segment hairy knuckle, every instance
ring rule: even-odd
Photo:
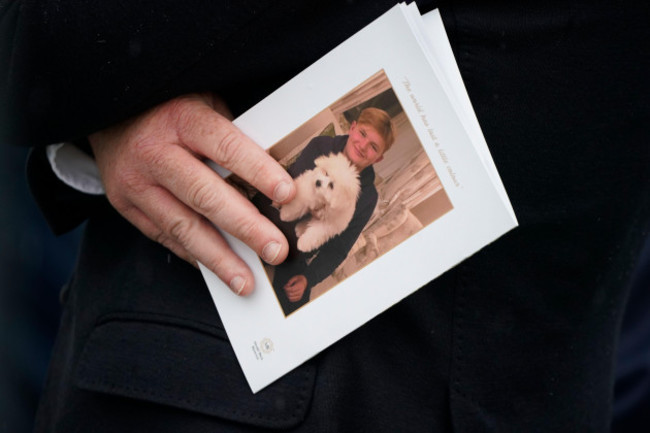
[[[168,146],[162,143],[168,143],[161,138],[154,143],[150,143],[150,140],[145,140],[139,145],[138,154],[138,159],[142,163],[137,166],[142,171],[148,173],[163,173],[167,171],[170,159]]]
[[[213,115],[213,111],[206,106],[205,103],[195,98],[185,98],[179,101],[173,112],[172,119],[181,141],[185,141],[189,137],[195,136],[206,137],[210,137],[214,135],[216,130],[215,118]]]
[[[196,110],[192,106],[188,104],[179,104],[177,109],[175,111],[175,123],[181,134],[187,131],[191,131],[197,128],[202,128],[202,124]]]
[[[131,171],[123,171],[118,174],[118,181],[117,183],[118,187],[115,193],[123,192],[125,195],[130,196],[136,194],[140,194],[144,191],[145,187],[145,183],[142,177],[139,173]]]

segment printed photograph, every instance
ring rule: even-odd
[[[452,205],[426,153],[383,70],[378,72],[319,113],[269,149],[269,153],[285,167],[297,183],[297,196],[290,203],[280,206],[236,179],[230,178],[231,182],[245,193],[262,212],[281,229],[289,241],[291,251],[287,260],[279,266],[264,266],[283,312],[287,316],[331,290],[336,290],[337,285],[452,209]]]

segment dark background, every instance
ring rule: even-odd
[[[2,201],[0,210],[0,433],[18,433],[31,431],[39,393],[43,385],[46,370],[58,325],[60,310],[58,298],[60,290],[70,276],[74,265],[80,233],[80,229],[56,238],[49,230],[29,194],[24,172],[27,149],[0,145],[0,197]]]

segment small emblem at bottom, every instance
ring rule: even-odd
[[[267,338],[265,338],[261,340],[260,344],[262,352],[266,354],[272,353],[274,349],[274,345],[271,339]]]

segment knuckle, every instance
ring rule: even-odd
[[[137,143],[137,154],[136,159],[142,162],[137,166],[143,171],[150,172],[164,172],[169,164],[169,155],[167,146],[162,144],[167,142],[163,139],[155,140],[149,137]]]
[[[170,250],[173,250],[175,246],[174,242],[172,241],[170,237],[165,234],[164,232],[160,231],[160,232],[153,234],[151,237],[154,241],[160,244],[166,248]]]
[[[183,218],[179,218],[172,221],[171,222],[168,227],[167,232],[170,238],[174,240],[181,245],[188,249],[191,242],[191,234],[193,230],[194,223],[191,219]]]
[[[118,178],[117,184],[121,190],[127,195],[135,194],[138,195],[142,194],[145,190],[147,186],[143,179],[143,177],[140,173],[133,171],[129,171],[125,170],[120,172],[117,174]]]
[[[192,263],[194,259],[188,252],[181,247],[168,236],[163,233],[164,232],[160,232],[151,237],[151,238],[158,243],[173,253],[180,258],[190,263]]]
[[[189,196],[190,205],[204,215],[211,214],[215,212],[218,206],[218,198],[212,187],[208,184],[201,182],[190,187]]]
[[[191,106],[186,104],[181,104],[175,111],[175,123],[181,135],[187,132],[195,130],[204,128],[204,122],[202,122],[200,116],[195,109]]]
[[[216,162],[226,167],[230,167],[232,163],[238,159],[242,148],[242,142],[241,135],[235,130],[231,128],[226,128],[226,130],[218,141],[215,151],[216,155],[215,156]]]
[[[168,115],[172,122],[175,121],[177,125],[181,125],[187,121],[193,121],[196,104],[195,98],[185,96],[176,98],[169,101],[165,104],[165,108]]]

